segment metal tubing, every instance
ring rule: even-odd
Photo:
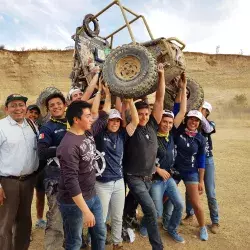
[[[137,17],[141,15],[139,15],[137,14],[131,10],[124,6],[123,5],[123,9],[127,11],[131,14]],[[117,3],[116,2],[116,4],[117,4]]]
[[[144,16],[141,16],[145,25],[151,39],[152,41],[154,39],[150,29]]]
[[[112,50],[113,44],[113,38],[114,38],[112,34],[110,43],[110,47]]]
[[[124,25],[112,33],[103,39],[107,39],[111,37],[123,29],[127,27],[127,24]],[[129,24],[130,24],[139,19],[141,16],[139,16],[135,18],[130,21]]]
[[[106,7],[94,16],[93,17],[91,20],[93,20],[97,18],[99,16],[104,12],[115,4],[117,4],[117,0],[116,0],[111,3]]]
[[[135,38],[134,38],[132,30],[126,16],[125,11],[123,8],[123,7],[120,2],[120,0],[115,1],[117,2],[120,8],[126,24],[130,35],[131,39],[134,45],[135,44],[136,44]]]

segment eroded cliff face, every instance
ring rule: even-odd
[[[0,50],[0,84],[1,88],[0,97],[0,102],[3,103],[7,95],[14,93],[20,93],[29,96],[32,103],[42,90],[49,86],[54,86],[66,93],[70,86],[70,81],[69,77],[72,66],[73,50],[61,51],[26,51],[18,52],[14,51]],[[205,97],[209,99],[218,100],[228,99],[236,94],[240,94],[245,93],[248,97],[250,94],[250,57],[239,55],[211,55],[199,53],[185,52],[187,63],[187,75],[193,78],[203,86],[205,91]]]

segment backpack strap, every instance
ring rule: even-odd
[[[38,139],[39,135],[38,134],[38,130],[37,132],[36,126],[32,120],[28,118],[26,118],[27,123],[29,124],[35,134],[37,139]]]

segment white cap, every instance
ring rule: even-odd
[[[70,90],[68,94],[69,99],[70,98],[74,92],[79,91],[81,91],[81,89],[77,87],[75,87],[71,89]]]
[[[163,110],[163,115],[166,115],[171,117],[174,118],[174,113],[172,111],[168,110]]]
[[[209,103],[205,101],[204,102],[202,108],[207,109],[209,112],[210,114],[212,110],[212,105]]]
[[[109,118],[107,119],[111,119],[118,118],[122,120],[122,119],[121,115],[119,111],[115,109],[111,109],[110,111]]]
[[[187,117],[195,117],[199,119],[200,120],[202,120],[202,113],[197,110],[192,110],[188,112]]]

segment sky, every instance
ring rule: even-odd
[[[185,51],[191,51],[207,53],[216,53],[216,47],[219,46],[219,53],[228,54],[239,54],[250,55],[250,34],[249,30],[250,18],[249,10],[250,6],[250,0],[121,0],[122,4],[137,13],[144,15],[155,38],[164,37],[176,37],[186,44]],[[90,13],[95,14],[111,2],[111,0],[0,0],[0,45],[4,45],[6,49],[37,48],[60,49],[70,46],[74,46],[74,41],[70,38],[75,32],[76,27],[81,26],[84,16]],[[102,36],[107,35],[124,24],[124,20],[118,7],[114,6],[98,18]],[[144,42],[150,40],[146,30],[142,22],[138,20],[132,27],[135,37],[138,42]],[[115,36],[115,45],[119,45],[131,42],[127,29]],[[129,13],[128,18],[133,18]]]

